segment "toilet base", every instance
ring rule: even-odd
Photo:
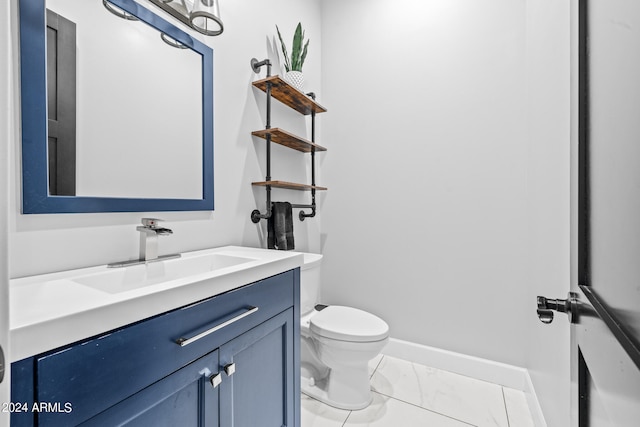
[[[369,380],[368,369],[366,365],[363,369],[359,369],[352,366],[339,372],[330,371],[328,377],[317,382],[312,379],[302,377],[301,384],[301,391],[310,397],[336,408],[348,410],[360,410],[369,406],[372,401],[372,397]]]

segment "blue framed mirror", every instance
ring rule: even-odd
[[[213,50],[206,45],[132,0],[20,0],[20,34],[22,113],[22,212],[26,214],[57,213],[181,211],[213,210]]]

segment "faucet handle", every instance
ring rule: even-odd
[[[163,221],[162,219],[154,218],[142,218],[141,221],[144,227],[151,228],[156,228],[159,222]]]

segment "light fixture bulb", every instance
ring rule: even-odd
[[[104,7],[110,12],[120,18],[127,20],[134,21],[138,21],[139,19],[135,16],[114,5],[107,0],[103,0],[102,2]]]
[[[218,0],[194,0],[194,4],[189,19],[191,24],[194,29],[206,35],[213,36],[221,34],[224,29],[223,24],[220,17]]]
[[[170,46],[180,49],[187,49],[187,46],[170,36],[163,32],[162,31],[160,36],[163,41]]]

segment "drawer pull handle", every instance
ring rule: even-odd
[[[259,307],[248,307],[247,311],[232,318],[203,332],[189,338],[179,338],[176,343],[183,347],[192,343],[223,328],[244,318],[258,311]]]

